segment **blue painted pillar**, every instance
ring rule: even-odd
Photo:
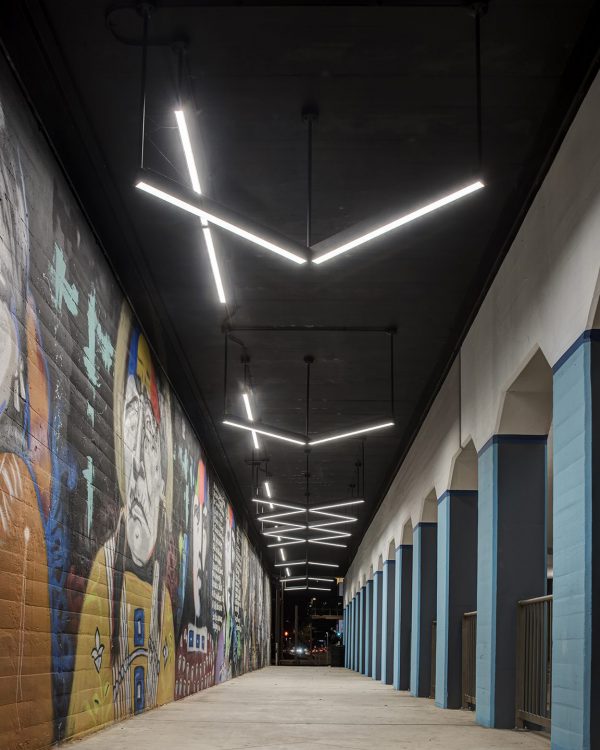
[[[376,571],[374,575],[373,584],[372,624],[372,647],[371,670],[371,675],[374,680],[381,680],[381,656],[382,634],[382,592],[383,594],[382,581],[383,575],[382,571]]]
[[[352,620],[352,603],[350,599],[347,606],[347,619],[346,621],[347,625],[344,633],[345,655],[345,667],[348,668],[350,667],[351,659],[351,646],[352,642],[351,638]]]
[[[386,560],[383,565],[382,586],[382,612],[381,665],[381,681],[385,684],[393,684],[394,646],[394,601],[395,579],[395,560]]]
[[[359,593],[359,655],[357,669],[358,673],[363,673],[364,669],[364,647],[365,625],[365,616],[364,614],[365,610],[366,586],[363,586]]]
[[[360,591],[357,591],[354,597],[354,665],[352,668],[356,672],[358,672],[358,664],[360,657]]]
[[[429,697],[431,693],[432,639],[433,622],[436,618],[437,594],[437,523],[419,523],[415,528],[413,538],[413,566],[412,611],[410,693],[418,697]]]
[[[352,660],[350,668],[355,671],[358,657],[358,648],[357,619],[358,599],[356,593],[353,598],[352,609],[352,643],[353,641],[352,650]]]
[[[349,600],[347,608],[348,611],[347,628],[344,634],[344,639],[346,656],[346,660],[345,664],[346,668],[350,668],[351,664],[352,654],[352,600]]]
[[[477,491],[452,490],[443,494],[438,503],[437,566],[437,610],[436,675],[435,698],[436,705],[443,708],[457,709],[462,706],[462,626],[463,614],[477,609]]]
[[[343,631],[344,653],[344,668],[348,668],[349,650],[348,644],[349,620],[349,602],[344,607],[344,618]]]
[[[594,329],[585,333],[554,367],[553,411],[554,449],[553,472],[553,642],[551,750],[589,750],[600,746],[600,331]]]
[[[393,670],[393,687],[398,690],[408,690],[410,685],[410,663],[412,612],[412,587],[413,549],[412,545],[401,545],[396,549],[395,572],[393,646],[394,653]]]
[[[354,599],[353,597],[349,604],[349,632],[347,638],[347,646],[349,651],[348,656],[348,660],[347,667],[352,670],[353,662],[354,640]]]
[[[364,660],[364,668],[363,673],[367,676],[371,676],[372,648],[372,634],[373,590],[373,580],[368,580],[366,586],[365,613],[365,637]]]
[[[546,436],[496,435],[479,452],[478,467],[478,546],[476,688],[476,722],[488,727],[511,728],[515,726],[516,633],[517,602],[522,599],[544,595],[546,591],[546,544],[545,521],[546,495]]]

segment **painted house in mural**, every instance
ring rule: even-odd
[[[0,78],[0,571],[0,748],[35,750],[197,691],[268,663],[270,648],[270,586],[268,578],[138,324],[128,306],[10,73],[2,66]]]

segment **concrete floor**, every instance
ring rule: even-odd
[[[540,736],[525,732],[488,730],[475,725],[473,713],[464,711],[446,711],[436,708],[432,700],[417,699],[348,670],[323,667],[272,667],[244,676],[123,722],[78,742],[76,750],[131,750],[136,747],[151,750],[243,750],[251,748],[269,748],[273,750],[305,750],[319,748],[331,748],[357,750],[422,750],[501,750],[524,749],[547,750],[550,744]]]

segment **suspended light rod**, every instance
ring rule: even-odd
[[[189,135],[184,112],[178,109],[175,114],[183,150],[193,190],[196,194],[201,194],[202,190]],[[226,304],[226,299],[213,241],[212,234],[206,217],[200,216],[200,221],[213,276],[219,300],[222,304]]]
[[[340,433],[313,440],[308,443],[309,446],[314,446],[329,442],[335,441],[378,430],[394,426],[394,421],[390,421],[384,423],[370,426],[343,433]]]
[[[311,261],[316,264],[321,264],[366,243],[370,242],[380,236],[409,223],[483,188],[485,183],[479,180],[468,185],[418,209],[397,218],[372,230],[325,252],[319,253],[319,247],[330,246],[336,239],[331,238],[318,245],[314,248],[318,253]]]
[[[297,250],[293,242],[284,238],[271,240],[266,238],[265,233],[274,237],[275,233],[259,228],[255,223],[237,215],[214,201],[154,172],[144,169],[135,185],[140,190],[171,205],[230,232],[246,240],[297,264],[303,264],[307,262],[305,247],[300,246]]]

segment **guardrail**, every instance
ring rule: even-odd
[[[551,726],[552,643],[552,596],[545,596],[518,602],[517,619],[516,709],[516,726],[522,728],[529,723],[549,730]]]
[[[474,710],[476,704],[476,641],[477,619],[477,611],[469,612],[463,614],[462,628],[462,708]]]

